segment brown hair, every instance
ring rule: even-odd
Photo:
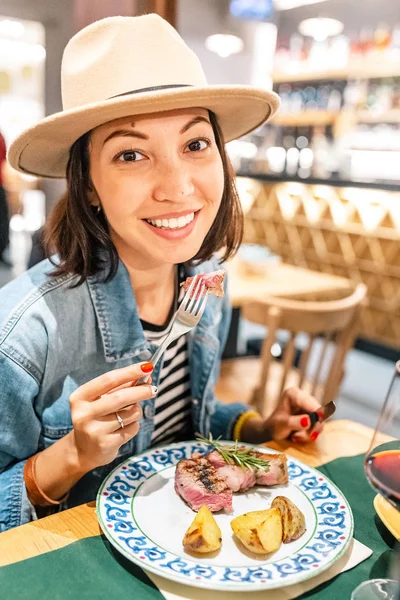
[[[99,272],[106,264],[108,268],[103,281],[108,281],[115,276],[118,266],[118,254],[109,234],[108,222],[102,210],[98,214],[89,202],[87,193],[90,187],[90,168],[89,149],[90,131],[79,138],[71,147],[67,170],[67,191],[55,207],[45,228],[45,243],[48,256],[57,251],[59,258],[59,262],[52,273],[53,276],[72,274],[80,276],[76,286],[83,284],[87,277]],[[234,172],[226,152],[222,133],[215,115],[209,110],[210,118],[219,152],[222,160],[224,175],[224,189],[220,207],[216,217],[198,253],[188,264],[199,263],[209,259],[218,250],[224,250],[220,260],[222,262],[235,254],[241,242],[243,234],[243,214],[236,188]],[[104,251],[100,257],[99,249]]]

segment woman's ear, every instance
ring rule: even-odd
[[[94,207],[101,207],[101,205],[100,200],[92,182],[90,178],[87,189],[87,197],[90,205]]]

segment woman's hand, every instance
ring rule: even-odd
[[[310,418],[307,413],[318,411],[321,407],[317,400],[305,391],[298,388],[289,388],[284,392],[276,409],[267,419],[261,419],[256,417],[250,418],[244,423],[241,436],[242,441],[254,443],[261,443],[273,439],[278,441],[290,438],[292,440],[297,443],[306,443],[316,440],[323,426],[321,422],[318,422],[310,429]],[[319,418],[323,419],[323,412]]]
[[[72,438],[79,470],[87,472],[95,468],[109,463],[116,458],[119,448],[137,434],[139,430],[139,421],[142,415],[142,409],[138,403],[154,396],[158,392],[156,387],[146,384],[132,387],[137,380],[145,374],[150,374],[154,367],[149,363],[141,363],[106,373],[86,383],[73,392],[70,397],[70,403],[73,426]],[[116,413],[123,419],[124,428],[120,425]]]

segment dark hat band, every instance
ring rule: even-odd
[[[166,85],[153,86],[151,87],[143,88],[130,91],[110,97],[109,99],[111,99],[127,95],[141,93],[155,91],[165,89],[177,88],[182,87],[193,87],[192,85],[188,84],[168,84]]]

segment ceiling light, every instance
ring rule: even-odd
[[[26,42],[0,39],[0,55],[7,56],[13,61],[22,61],[28,63],[42,63],[46,57],[46,49],[40,44],[34,44]]]
[[[274,0],[274,4],[275,10],[280,11],[287,10],[307,5],[315,4],[327,1],[328,0]]]
[[[229,34],[215,34],[206,38],[205,43],[206,48],[211,51],[217,53],[221,57],[225,58],[233,54],[240,53],[243,49],[244,45],[242,39],[237,36]]]
[[[25,32],[25,27],[21,22],[7,19],[0,20],[0,35],[12,37],[18,37],[22,36]]]
[[[323,41],[330,37],[340,34],[343,31],[344,25],[341,21],[335,19],[318,17],[320,18],[311,18],[301,21],[299,25],[299,30],[302,35],[311,37],[317,41]]]

